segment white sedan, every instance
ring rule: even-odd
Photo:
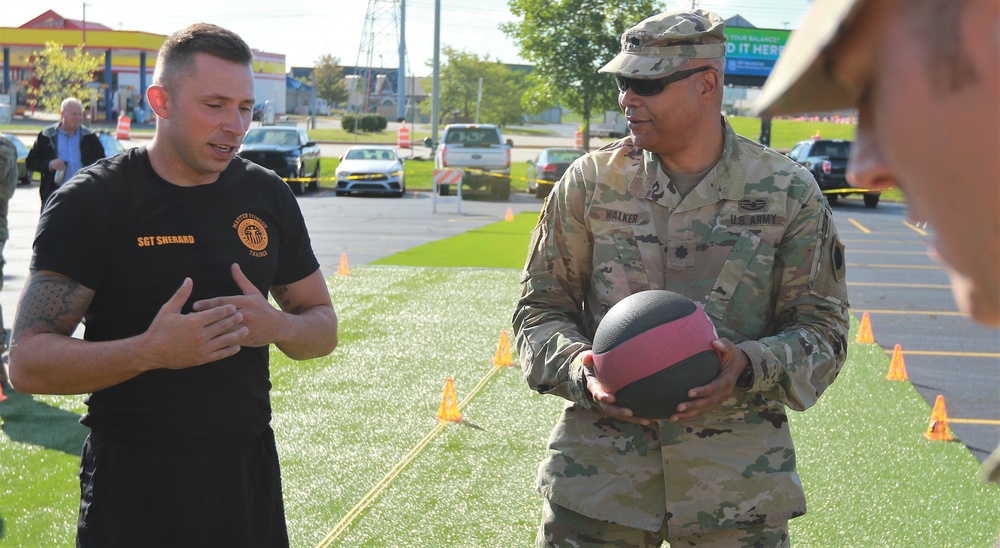
[[[340,158],[340,162],[336,170],[336,196],[343,196],[353,192],[369,194],[389,194],[400,198],[405,192],[404,170],[403,161],[398,155],[394,147],[382,145],[362,145],[352,147]]]

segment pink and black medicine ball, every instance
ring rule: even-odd
[[[684,296],[665,290],[649,290],[633,294],[616,303],[602,319],[595,334],[593,345],[595,376],[616,399],[616,405],[630,408],[638,418],[662,419],[676,413],[677,405],[691,399],[686,395],[690,389],[710,383],[720,372],[720,358],[710,343],[718,338],[713,324],[699,305]]]

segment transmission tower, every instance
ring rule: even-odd
[[[405,82],[405,0],[369,0],[354,72],[356,77],[355,90],[362,95],[358,97],[363,112],[373,112],[387,97],[396,96],[397,118],[404,118],[406,103],[404,86]]]

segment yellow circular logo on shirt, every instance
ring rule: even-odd
[[[268,236],[266,230],[266,224],[258,218],[249,214],[245,214],[240,216],[235,224],[239,238],[245,246],[254,251],[261,251],[265,249],[268,243]]]

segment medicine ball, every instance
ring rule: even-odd
[[[720,358],[710,343],[718,338],[715,328],[702,308],[686,297],[666,290],[648,290],[631,295],[616,303],[601,320],[593,339],[594,374],[608,392],[616,397],[616,405],[631,409],[638,418],[662,419],[676,413],[677,405],[691,399],[686,395],[690,389],[710,382],[721,372]]]

